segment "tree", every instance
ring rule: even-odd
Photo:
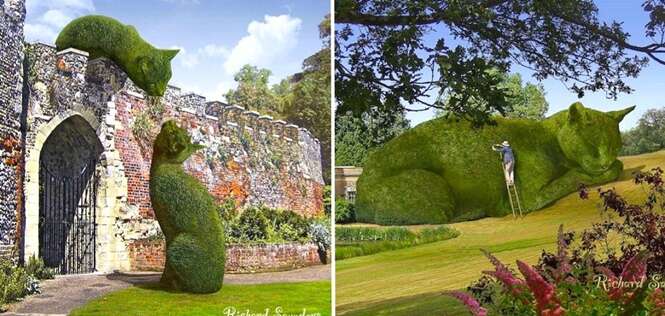
[[[319,26],[320,36],[323,42],[322,49],[304,60],[302,72],[294,75],[289,81],[291,85],[287,93],[282,99],[282,106],[281,113],[285,120],[308,129],[320,140],[324,179],[326,183],[330,183],[330,173],[331,157],[330,151],[331,145],[331,137],[330,133],[331,123],[331,112],[330,108],[331,100],[331,75],[330,62],[331,58],[330,43],[330,17],[326,16]],[[274,91],[285,91],[281,83],[279,88]]]
[[[605,91],[610,99],[631,91],[623,78],[636,77],[649,60],[665,65],[665,0],[645,0],[642,7],[650,15],[650,21],[645,26],[645,34],[653,40],[650,44],[641,46],[630,42],[629,36],[616,21],[604,22],[599,20],[597,7],[591,0],[483,0],[461,1],[425,0],[340,0],[335,2],[335,22],[339,24],[336,34],[336,93],[339,113],[350,111],[359,116],[371,105],[382,104],[381,110],[390,112],[422,110],[436,108],[450,112],[478,124],[487,123],[495,112],[504,115],[509,105],[508,96],[500,87],[501,78],[488,70],[496,68],[505,73],[515,64],[531,69],[536,79],[541,80],[551,77],[559,79],[580,96],[589,91]],[[483,100],[483,107],[475,108],[468,105],[470,99]],[[445,104],[444,95],[452,96]],[[430,40],[433,32],[436,40]]]
[[[253,110],[261,113],[274,115],[279,113],[279,106],[278,99],[268,85],[268,80],[272,73],[270,70],[264,68],[260,69],[257,66],[245,65],[234,75],[234,79],[238,84],[236,89],[230,89],[225,95],[228,103],[241,106],[249,110]]]
[[[627,132],[622,133],[623,146],[621,153],[623,155],[634,155],[643,153],[652,152],[665,148],[665,108],[659,109],[651,109],[644,113],[640,119],[637,126]]]
[[[544,119],[549,107],[549,105],[545,98],[545,92],[543,86],[530,83],[523,84],[522,79],[520,74],[512,74],[508,75],[501,75],[502,80],[498,87],[506,92],[506,97],[507,105],[504,114],[505,117],[514,118],[526,118],[536,120],[540,120]],[[475,98],[471,98],[466,105],[467,107],[481,109],[491,107],[483,100],[479,100]],[[442,110],[436,109],[436,115],[441,116],[450,113]],[[449,97],[443,104],[447,104],[451,101]]]
[[[335,116],[335,164],[340,165],[363,166],[365,160],[371,151],[378,148],[393,138],[401,134],[409,128],[409,122],[403,114],[394,116],[378,111],[375,107],[359,117],[354,116],[350,113]]]

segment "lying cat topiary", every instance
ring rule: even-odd
[[[166,263],[161,282],[169,288],[198,293],[209,293],[218,291],[222,287],[225,263],[225,237],[219,214],[214,200],[205,187],[194,177],[185,173],[182,164],[191,154],[203,146],[191,143],[189,135],[173,121],[167,121],[163,126],[155,141],[150,176],[150,192],[151,202],[158,221],[166,239]]]
[[[90,59],[105,57],[113,61],[121,67],[135,84],[152,96],[162,96],[171,77],[171,61],[177,54],[179,50],[164,50],[156,48],[141,38],[136,29],[132,26],[123,24],[113,18],[97,15],[91,15],[78,18],[66,25],[60,33],[55,43],[58,50],[63,50],[69,48],[75,48],[89,53]]]
[[[523,210],[537,210],[576,190],[580,182],[590,185],[608,182],[617,178],[623,170],[623,164],[616,159],[622,144],[618,124],[634,107],[619,111],[605,113],[586,108],[580,103],[575,103],[566,111],[561,111],[542,121],[497,118],[497,125],[475,129],[466,122],[457,122],[440,118],[421,124],[389,142],[369,156],[357,184],[356,213],[358,221],[388,225],[405,224],[432,224],[473,219],[488,216],[502,216],[511,213],[501,162],[498,154],[491,149],[492,145],[508,139],[515,153],[516,167],[514,172]]]

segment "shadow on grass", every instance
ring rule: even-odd
[[[422,294],[391,299],[363,305],[357,304],[353,304],[341,306],[337,311],[338,315],[352,316],[389,315],[393,316],[410,315],[423,315],[466,316],[471,314],[463,305],[453,298],[440,292],[432,292]]]

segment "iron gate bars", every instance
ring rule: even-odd
[[[54,268],[61,274],[73,274],[94,272],[96,264],[95,259],[96,237],[96,205],[98,181],[98,176],[96,170],[96,159],[88,161],[78,174],[69,176],[57,175],[50,171],[46,163],[40,162],[40,182],[39,255],[44,261],[46,266]]]

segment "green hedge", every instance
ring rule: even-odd
[[[162,96],[172,75],[170,63],[179,50],[164,50],[156,48],[144,40],[133,26],[123,24],[113,18],[97,15],[90,15],[75,19],[65,26],[57,38],[55,43],[58,50],[63,50],[67,48],[74,48],[88,52],[91,59],[102,57],[108,58],[120,66],[137,86],[144,90],[151,96]]]
[[[222,286],[224,274],[225,258],[225,237],[217,206],[205,187],[194,177],[185,173],[182,164],[191,154],[202,147],[191,143],[190,135],[173,121],[167,121],[163,126],[155,141],[150,176],[150,195],[153,208],[166,240],[166,263],[161,282],[166,286],[178,290],[199,293],[209,293],[218,291]]]
[[[511,213],[500,158],[490,147],[504,140],[510,141],[516,157],[516,180],[523,208],[527,212],[539,209],[576,190],[580,182],[591,185],[615,180],[622,171],[622,164],[616,158],[621,146],[618,124],[631,109],[605,113],[586,108],[576,102],[568,110],[560,112],[542,121],[496,118],[496,124],[475,128],[468,122],[439,118],[421,124],[387,143],[368,157],[362,174],[357,182],[356,215],[357,221],[385,225],[436,224],[466,220],[489,216],[503,216]]]
[[[336,238],[335,259],[340,260],[387,251],[405,248],[428,243],[450,239],[458,236],[459,232],[451,228],[444,226],[433,228],[424,228],[417,231],[413,231],[405,227],[378,228],[374,227],[336,227]]]
[[[343,198],[339,198],[335,200],[335,223],[341,224],[355,222],[356,218],[355,213],[355,208],[354,204]]]

